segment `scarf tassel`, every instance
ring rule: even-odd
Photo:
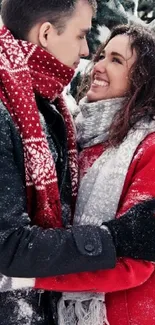
[[[58,304],[58,325],[110,325],[107,319],[106,306],[105,307],[104,297],[104,293],[102,299],[94,298],[92,298],[86,301],[84,298],[84,300],[80,299],[74,300],[66,300],[62,298],[60,300]]]

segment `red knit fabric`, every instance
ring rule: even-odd
[[[57,102],[57,107],[65,121],[67,130],[69,161],[72,183],[72,195],[74,200],[77,192],[77,158],[76,145],[71,117],[60,95],[63,89],[70,81],[73,76],[74,71],[70,68],[62,64],[51,55],[44,50],[37,46],[24,41],[16,40],[4,26],[0,31],[0,98],[10,113],[20,133],[22,139],[24,154],[25,173],[28,207],[28,211],[33,223],[44,227],[58,227],[62,226],[61,215],[61,207],[55,165],[45,135],[41,126],[38,110],[35,99],[35,94],[39,94],[43,97],[52,101],[58,97]]]

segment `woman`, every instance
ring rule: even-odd
[[[155,41],[151,33],[142,27],[134,26],[121,26],[114,29],[105,45],[101,47],[95,58],[91,76],[91,85],[86,97],[80,103],[80,112],[76,120],[78,141],[81,148],[79,162],[81,169],[81,182],[76,209],[75,224],[86,224],[105,225],[108,220],[112,222],[136,203],[155,196],[155,123],[154,119],[155,111]],[[113,270],[107,270],[90,273],[84,273],[57,277],[50,280],[52,290],[69,291],[89,291],[89,294],[84,292],[78,293],[64,294],[60,301],[58,310],[60,324],[91,324],[101,325],[105,322],[111,325],[149,325],[153,325],[155,317],[155,281],[154,264],[150,262],[121,258]],[[46,280],[41,279],[36,282],[36,286],[41,288],[46,286]],[[135,234],[139,229],[132,226]],[[107,293],[105,297],[105,305],[103,292]],[[107,316],[104,309],[106,304]]]

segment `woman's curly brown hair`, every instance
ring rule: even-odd
[[[98,61],[101,53],[111,39],[118,35],[128,35],[130,40],[131,50],[135,50],[137,54],[137,60],[133,65],[130,70],[130,88],[127,94],[126,99],[123,106],[115,116],[109,130],[109,144],[115,146],[121,143],[127,134],[129,130],[135,126],[138,121],[144,118],[150,121],[155,118],[155,36],[150,30],[143,26],[132,24],[134,25],[121,25],[114,28],[105,44],[101,45],[98,51],[93,60],[94,64]],[[87,81],[87,86],[89,83]]]

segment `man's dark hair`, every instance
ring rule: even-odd
[[[43,22],[48,21],[55,26],[55,27],[60,35],[63,32],[67,19],[73,15],[76,5],[79,0],[2,0],[1,13],[2,19],[4,24],[12,33],[16,38],[21,39],[26,39],[27,36],[32,27],[39,22]],[[92,7],[95,12],[96,9],[96,0],[81,0],[88,2]]]

